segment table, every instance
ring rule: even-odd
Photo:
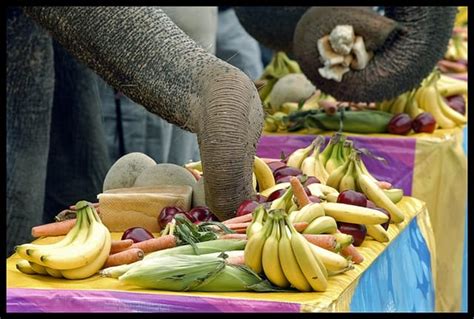
[[[15,264],[19,257],[15,253],[7,261],[7,312],[322,312],[347,311],[434,311],[434,283],[433,276],[436,265],[432,256],[434,252],[434,240],[426,203],[410,197],[404,197],[398,205],[404,211],[406,218],[404,222],[389,227],[389,243],[380,243],[368,239],[358,248],[365,258],[364,262],[344,274],[330,277],[328,291],[322,292],[302,293],[298,292],[284,293],[227,293],[171,292],[146,290],[123,284],[115,279],[96,276],[82,280],[68,280],[36,275],[25,275],[16,270]],[[49,243],[60,238],[39,238],[38,242]],[[113,232],[113,238],[118,239],[121,234]]]
[[[436,254],[443,258],[437,258],[436,295],[436,311],[461,311],[463,249],[465,240],[465,228],[467,197],[467,158],[462,148],[463,134],[463,128],[437,130],[432,134],[415,134],[407,136],[384,134],[345,134],[354,141],[356,147],[367,148],[375,155],[383,157],[387,160],[387,166],[374,159],[362,156],[370,172],[377,178],[388,181],[396,187],[403,189],[406,195],[411,195],[426,202],[435,236]],[[257,156],[269,158],[280,158],[281,150],[287,155],[296,149],[307,146],[316,136],[308,134],[267,134],[262,136],[257,147]],[[325,136],[327,143],[332,132],[326,132],[320,135]]]

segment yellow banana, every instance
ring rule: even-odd
[[[90,225],[84,230],[88,233],[85,241],[78,242],[74,241],[71,245],[58,249],[55,251],[48,251],[41,255],[40,259],[45,266],[57,269],[72,269],[84,266],[93,261],[99,254],[103,247],[106,240],[106,235],[102,228],[103,226],[100,222],[95,219],[92,212],[92,207],[88,206],[84,209],[89,219]]]
[[[298,108],[299,104],[295,102],[284,102],[280,107],[280,111],[286,113],[286,114],[290,114],[290,113],[298,111]]]
[[[66,249],[80,245],[86,240],[89,226],[89,222],[85,213],[78,211],[77,214],[77,220],[75,225],[72,230],[68,233],[64,239],[59,242],[55,244],[45,245],[36,245],[30,248],[26,248],[24,257],[21,254],[22,250],[19,251],[21,256],[31,262],[33,262],[40,265],[49,267],[49,265],[44,263],[41,259],[41,257],[49,252],[53,252],[54,253]],[[69,236],[71,232],[72,234],[76,234],[73,236]],[[65,238],[69,238],[67,242]]]
[[[60,270],[55,269],[48,267],[44,267],[46,271],[51,277],[58,278],[63,278],[63,277]]]
[[[340,143],[336,143],[333,148],[331,155],[328,159],[325,165],[325,168],[329,175],[328,179],[329,179],[331,174],[334,170],[340,166],[340,150],[341,146]]]
[[[307,186],[307,187],[310,191],[312,195],[320,197],[323,197],[331,193],[335,193],[337,194],[339,193],[337,189],[334,188],[327,185],[322,184],[318,183],[314,183]]]
[[[314,147],[314,143],[311,143],[310,145],[304,148],[301,148],[296,150],[289,155],[287,162],[287,166],[296,168],[300,169],[302,163],[305,158],[310,154]]]
[[[259,157],[255,155],[254,159],[253,168],[253,173],[254,171],[256,177],[259,190],[261,192],[275,185],[275,180],[272,171],[268,165]]]
[[[337,231],[337,225],[336,221],[333,217],[327,216],[322,216],[315,219],[304,229],[303,233],[306,234],[322,234],[326,233],[331,234]]]
[[[255,210],[253,213],[252,220],[251,224],[247,227],[246,232],[247,238],[249,238],[253,236],[253,234],[260,232],[263,227],[263,222],[264,218],[267,214],[263,205],[259,205]]]
[[[254,172],[252,172],[252,186],[255,192],[256,190],[257,192],[257,181],[256,176]]]
[[[309,243],[309,247],[313,252],[313,254],[317,254],[319,258],[322,262],[326,268],[328,272],[336,273],[340,273],[349,270],[353,268],[353,263],[342,256],[338,254],[325,249],[311,243]]]
[[[409,116],[413,119],[421,113],[423,112],[423,110],[419,108],[419,106],[416,97],[417,91],[414,91],[412,95],[407,103],[407,107],[405,111]]]
[[[16,267],[20,272],[31,275],[37,274],[32,268],[29,262],[25,259],[21,259],[16,263]]]
[[[468,86],[468,85],[467,81],[458,80],[445,75],[441,75],[437,83],[438,88],[439,92],[442,96],[446,96],[461,95],[467,94]]]
[[[467,118],[461,114],[450,107],[444,100],[440,94],[437,94],[437,101],[442,113],[458,125],[463,125],[467,123]]]
[[[316,161],[315,157],[311,156],[308,156],[302,161],[301,168],[302,173],[307,175],[308,176],[315,176],[315,167]]]
[[[272,230],[273,222],[273,216],[269,215],[263,227],[260,231],[255,233],[249,238],[244,250],[244,256],[245,264],[250,268],[257,273],[261,273],[263,271],[262,258],[263,247],[267,238],[269,234],[268,233]]]
[[[267,197],[273,193],[274,191],[287,188],[290,187],[290,183],[288,182],[284,182],[282,183],[278,183],[271,187],[259,192],[260,194],[261,195]]]
[[[452,128],[456,127],[456,123],[449,118],[444,115],[441,110],[439,104],[437,100],[438,98],[438,94],[434,86],[428,86],[422,90],[420,98],[421,103],[420,104],[426,111],[431,113],[435,119],[438,126],[445,129]]]
[[[29,262],[32,270],[36,273],[39,274],[44,275],[48,275],[48,273],[45,268],[44,266],[38,264],[33,262]]]
[[[270,235],[266,240],[263,247],[262,256],[262,262],[263,272],[270,282],[274,284],[279,287],[285,288],[290,286],[290,283],[287,279],[283,271],[280,263],[279,252],[280,228],[278,219],[273,220],[273,227],[272,231]]]
[[[288,208],[287,214],[289,215],[293,212],[298,210],[298,206],[297,204],[293,202],[289,209]]]
[[[383,189],[383,191],[388,198],[395,204],[399,202],[403,197],[404,194],[403,189],[396,188],[392,188],[387,190]]]
[[[330,193],[326,195],[326,200],[327,202],[331,202],[336,203],[339,195],[339,193]]]
[[[310,203],[299,210],[294,219],[294,222],[306,222],[310,223],[315,219],[317,218],[325,215],[324,210],[321,205],[320,203]]]
[[[391,106],[389,112],[393,114],[395,114],[402,113],[404,110],[406,105],[407,99],[407,93],[403,93],[396,98],[394,102]]]
[[[279,241],[279,258],[281,267],[285,276],[292,286],[298,290],[308,292],[312,290],[311,286],[306,279],[297,261],[291,245],[291,235],[285,224],[284,220],[282,218],[280,221],[280,233],[281,237]]]
[[[367,230],[367,234],[370,236],[375,240],[379,242],[388,242],[389,240],[388,232],[380,225],[365,225]]]
[[[319,153],[320,162],[321,162],[324,167],[326,166],[327,162],[331,156],[333,150],[335,145],[331,139],[330,139],[328,143],[321,153]]]
[[[349,160],[349,164],[345,174],[343,176],[340,180],[338,187],[339,192],[342,192],[346,190],[355,190],[356,188],[355,183],[354,172],[353,174],[354,168],[354,164],[352,160]]]
[[[316,152],[311,156],[314,156],[315,160],[314,164],[314,175],[322,184],[326,184],[329,174],[326,170],[319,156],[319,147]]]
[[[99,254],[93,261],[82,267],[66,270],[62,270],[61,273],[62,276],[67,279],[84,279],[92,276],[98,272],[104,265],[110,253],[111,243],[112,239],[109,231],[104,224],[100,224],[105,235],[105,241],[103,246]]]
[[[337,221],[358,224],[379,224],[384,223],[388,221],[388,216],[381,212],[377,210],[369,208],[346,204],[340,203],[322,202],[321,204],[323,207],[326,215],[332,217]]]
[[[339,185],[342,178],[346,173],[350,161],[346,161],[340,166],[331,171],[328,178],[326,182],[326,185],[331,187],[337,190],[339,190]],[[330,163],[331,159],[327,162]],[[330,171],[328,168],[328,172]]]
[[[291,236],[290,240],[292,249],[297,261],[300,268],[311,287],[316,291],[326,291],[327,287],[327,280],[324,274],[319,265],[322,264],[316,260],[317,256],[313,255],[308,243],[304,236],[298,233],[290,223]]]
[[[357,183],[362,191],[367,197],[370,200],[377,206],[385,209],[389,212],[390,216],[391,223],[401,223],[404,219],[404,215],[402,211],[387,197],[382,189],[376,184],[366,175],[358,172],[357,175]],[[362,221],[358,223],[369,224],[380,224],[385,222],[383,221],[376,223],[367,223]]]

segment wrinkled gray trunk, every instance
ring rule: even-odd
[[[134,7],[29,7],[24,10],[49,31],[70,53],[95,71],[111,85],[154,113],[186,130],[197,133],[206,181],[205,189],[211,210],[221,219],[231,217],[242,200],[249,197],[253,193],[251,180],[253,157],[262,126],[263,113],[257,91],[250,79],[237,69],[211,55],[197,45],[185,34],[159,9]]]
[[[7,77],[6,81],[7,103],[6,112],[7,134],[7,150],[6,159],[7,165],[6,198],[7,220],[7,253],[11,253],[13,246],[31,240],[30,230],[32,226],[42,223],[43,210],[48,153],[50,138],[50,127],[54,85],[53,53],[52,40],[47,33],[17,9],[8,9],[7,25]]]

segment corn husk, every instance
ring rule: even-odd
[[[125,283],[139,286],[144,288],[174,291],[208,291],[225,292],[248,291],[281,291],[277,287],[273,287],[268,281],[264,279],[244,265],[235,266],[226,264],[225,259],[227,254],[222,254],[218,256],[204,255],[178,255],[166,256],[146,261],[128,271],[119,277],[119,280]]]

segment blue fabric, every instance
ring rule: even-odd
[[[432,312],[435,308],[435,301],[431,265],[431,257],[425,241],[419,229],[416,219],[413,219],[407,227],[375,261],[367,271],[362,275],[356,288],[350,306],[350,312]]]
[[[468,226],[468,210],[466,206],[466,215],[465,228],[464,247],[463,260],[462,283],[462,295],[461,312],[467,312],[467,279],[468,281],[467,272],[467,253],[468,243],[467,239],[468,229],[467,224]],[[463,133],[463,148],[467,157],[468,151],[467,152],[468,139],[468,129],[466,124]]]

